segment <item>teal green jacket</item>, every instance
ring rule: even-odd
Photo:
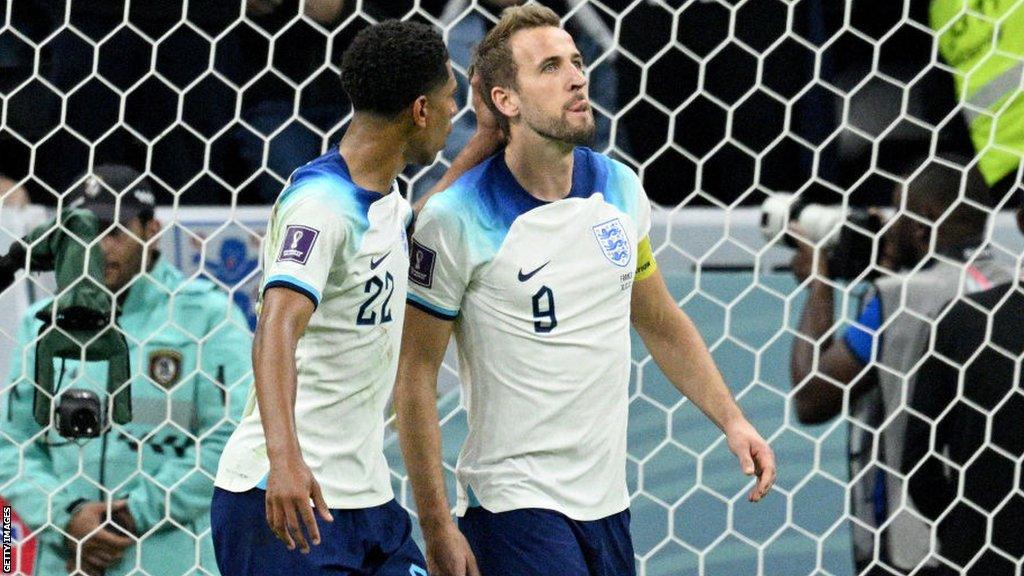
[[[10,376],[0,391],[0,492],[14,507],[25,523],[41,537],[36,573],[40,576],[67,574],[63,529],[76,502],[126,498],[137,526],[140,544],[132,547],[121,562],[106,572],[106,576],[136,573],[140,569],[153,576],[179,576],[189,574],[218,574],[209,533],[209,509],[219,456],[241,414],[251,380],[251,337],[244,314],[211,281],[188,278],[160,257],[147,276],[140,277],[130,286],[117,321],[127,339],[131,361],[133,421],[125,426],[113,426],[106,436],[70,444],[51,427],[41,428],[33,419],[34,342],[42,325],[34,316],[48,301],[38,303],[27,312],[18,330]],[[88,387],[105,394],[106,366],[104,362],[55,362],[55,374],[62,374],[59,390]]]

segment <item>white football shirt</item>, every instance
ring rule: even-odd
[[[515,179],[500,153],[468,172],[449,189],[431,198],[418,218],[411,253],[409,304],[455,324],[463,399],[468,412],[469,433],[458,460],[458,515],[475,504],[494,512],[525,508],[552,509],[578,520],[594,520],[624,511],[629,503],[625,472],[630,356],[630,302],[639,242],[650,230],[650,206],[637,175],[621,163],[585,148],[574,151],[573,185],[568,197],[548,204],[533,197]]]
[[[317,306],[294,354],[298,373],[295,416],[298,440],[304,457],[321,487],[329,508],[367,508],[385,503],[393,498],[388,465],[383,454],[384,410],[391,393],[397,369],[407,283],[408,249],[406,230],[412,219],[411,205],[395,190],[386,195],[358,188],[353,182],[339,150],[335,149],[297,170],[275,204],[265,239],[263,291],[271,287],[284,287],[306,295]],[[215,485],[236,493],[264,486],[269,464],[260,416],[253,389],[242,420],[222,453]]]

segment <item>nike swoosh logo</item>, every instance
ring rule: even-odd
[[[377,259],[371,257],[370,264],[370,269],[372,270],[377,268],[389,255],[390,251],[384,254],[384,255]]]
[[[542,269],[547,266],[550,262],[550,260],[540,266],[529,273],[524,273],[521,268],[518,273],[518,280],[521,282],[526,282],[535,275]]]

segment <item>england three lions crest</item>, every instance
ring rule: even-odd
[[[601,249],[606,258],[615,265],[621,267],[626,267],[631,259],[631,249],[629,240],[625,229],[617,217],[593,227],[594,234]]]

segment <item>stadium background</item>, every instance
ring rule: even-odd
[[[924,0],[748,0],[571,0],[547,3],[562,13],[587,55],[601,129],[596,147],[636,166],[657,209],[652,239],[671,290],[696,321],[741,404],[774,447],[782,467],[776,491],[759,507],[745,503],[745,481],[717,432],[689,403],[681,402],[635,339],[629,442],[634,531],[642,575],[852,574],[846,508],[845,423],[840,419],[819,427],[800,426],[788,404],[788,354],[802,295],[785,269],[788,251],[759,237],[757,205],[771,192],[798,192],[814,202],[887,203],[894,179],[913,170],[923,159],[945,152],[973,155],[949,72],[937,63]],[[0,212],[5,244],[28,229],[95,165],[119,161],[146,172],[161,189],[164,252],[183,270],[217,278],[250,313],[258,272],[259,237],[273,196],[295,166],[338,140],[350,108],[336,79],[339,57],[359,28],[387,17],[414,17],[443,27],[452,51],[463,110],[443,159],[452,158],[473,128],[464,75],[471,45],[497,11],[491,1],[350,1],[326,22],[299,16],[298,1],[288,0],[264,16],[238,2],[159,0],[2,0],[0,4],[0,174],[22,186],[35,206]],[[454,356],[441,378],[446,460],[452,466],[465,423],[455,388]],[[46,295],[50,284],[46,280],[21,283],[2,297],[4,357],[13,345],[13,318],[27,301]],[[1002,255],[1011,259],[1023,249],[1007,215],[1001,215],[994,232]],[[440,163],[431,169],[406,171],[402,190],[417,196],[444,170]],[[396,490],[405,503],[411,500],[394,441],[388,445]],[[849,286],[837,302],[848,311],[855,305],[859,287]]]

